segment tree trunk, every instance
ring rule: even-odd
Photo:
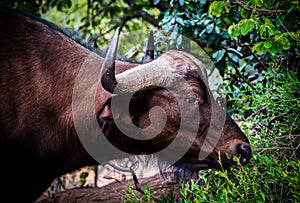
[[[121,191],[129,188],[128,183],[123,181],[118,181],[111,183],[102,187],[96,188],[98,187],[90,188],[80,188],[68,189],[59,193],[55,194],[53,198],[42,196],[34,203],[44,203],[48,202],[61,203],[77,203],[91,202],[112,203],[116,202],[117,203],[121,202],[127,198],[126,193]],[[157,175],[145,178],[138,178],[139,184],[142,190],[146,184],[152,188],[151,194],[156,197],[160,197],[161,195],[166,194],[170,191],[174,193],[175,191],[179,192],[178,184],[176,184],[169,179],[161,177],[159,174]],[[141,197],[143,193],[136,191],[134,192],[137,197]],[[136,188],[132,178],[130,181],[132,188]]]

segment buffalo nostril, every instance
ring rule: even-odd
[[[240,163],[243,165],[247,164],[251,158],[251,149],[249,145],[243,144],[239,144],[237,147],[237,151],[238,155],[240,158]]]

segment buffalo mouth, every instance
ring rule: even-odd
[[[200,160],[196,158],[188,158],[186,159],[184,158],[176,162],[173,166],[180,169],[184,169],[183,168],[187,170],[198,171],[205,169],[211,169],[213,168],[218,169],[222,168],[220,167],[221,165],[217,158],[210,156],[203,160]]]
[[[230,168],[230,166],[234,165],[237,163],[232,160],[226,159],[228,160],[221,160],[221,161],[217,158],[213,156],[208,156],[205,160],[193,159],[182,159],[178,161],[171,166],[167,170],[165,169],[160,168],[160,171],[163,176],[170,177],[176,182],[183,181],[188,181],[188,182],[192,179],[200,183],[202,182],[201,178],[199,178],[199,172],[202,170],[213,169],[222,170],[226,170]]]
[[[206,159],[202,160],[197,159],[199,158],[184,157],[175,163],[174,162],[173,167],[180,171],[189,171],[192,173],[197,173],[201,170],[209,169],[226,170],[230,168],[231,166],[242,165],[246,165],[250,160],[251,156],[242,156],[236,157],[238,156],[214,155],[209,155]],[[238,158],[238,163],[237,161]]]

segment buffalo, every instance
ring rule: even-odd
[[[171,144],[170,150],[158,155],[159,159],[169,161],[175,167],[193,170],[227,167],[235,162],[229,156],[238,156],[242,165],[248,163],[251,157],[250,142],[237,125],[213,98],[208,86],[206,73],[201,61],[192,55],[181,51],[171,50],[154,59],[151,50],[146,55],[144,64],[134,63],[116,60],[116,50],[118,43],[118,29],[112,41],[106,56],[102,57],[71,38],[56,26],[44,20],[23,12],[0,7],[0,147],[1,177],[2,183],[1,198],[16,202],[32,202],[50,185],[54,178],[88,165],[94,165],[99,162],[124,157],[108,150],[107,142],[126,154],[149,154],[158,153]],[[83,142],[87,137],[91,144],[96,143],[101,155],[95,158],[93,150],[89,151]],[[218,138],[210,150],[203,145],[208,134]],[[89,120],[97,120],[98,130],[90,130]],[[86,103],[85,97],[90,94],[93,101],[92,105]],[[123,103],[130,96],[129,108],[123,107]],[[199,159],[199,153],[203,148],[206,153],[204,157]],[[83,66],[87,72],[81,77]],[[132,133],[140,139],[128,136]],[[88,108],[92,108],[91,113],[86,113]],[[95,67],[102,67],[99,73]],[[179,151],[178,159],[175,155]],[[98,134],[100,128],[102,135]]]

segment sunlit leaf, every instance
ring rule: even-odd
[[[209,33],[211,33],[212,32],[214,28],[214,24],[209,24],[206,28],[206,32]]]
[[[153,3],[155,5],[156,5],[161,1],[159,0],[154,0]]]
[[[242,24],[241,29],[241,34],[245,36],[247,33],[248,35],[250,24],[249,20],[244,20],[246,21]]]
[[[228,53],[228,55],[234,62],[238,62],[240,59],[237,55],[232,53]]]
[[[185,0],[179,0],[179,5],[182,6],[184,5]]]
[[[223,57],[225,53],[225,51],[226,50],[223,49],[219,50],[214,53],[213,53],[212,57],[216,60],[216,62],[220,61]]]
[[[264,43],[264,47],[266,48],[270,48],[272,46],[273,42],[273,40],[269,38],[270,39],[267,39]]]

